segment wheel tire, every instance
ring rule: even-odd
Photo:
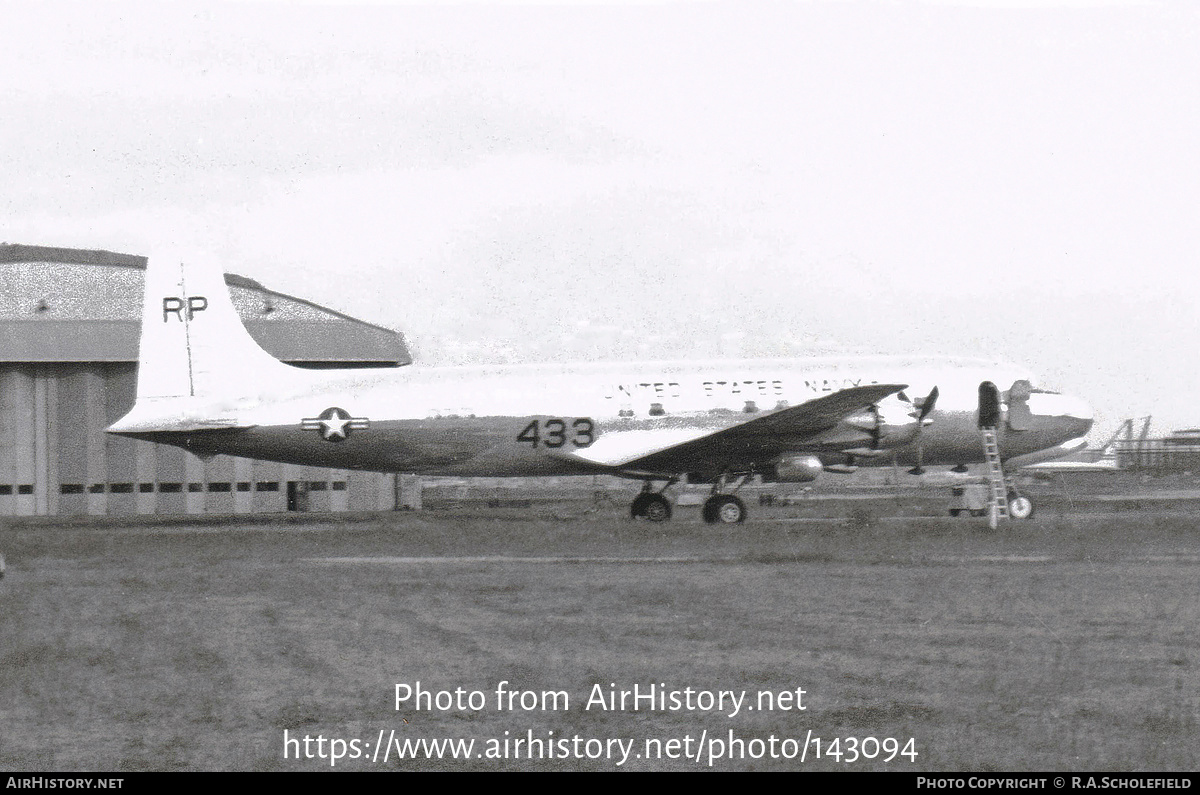
[[[635,498],[631,506],[631,516],[635,519],[644,519],[651,522],[663,522],[669,520],[672,514],[672,509],[668,500],[660,494],[654,493],[642,493]]]
[[[957,517],[961,515],[962,509],[949,509],[949,515],[952,517]]]
[[[646,501],[647,494],[643,493],[638,495],[632,502],[630,510],[631,517],[635,519],[640,519],[645,517]]]
[[[705,507],[711,504],[710,512],[713,517],[713,523],[722,524],[739,524],[745,521],[747,514],[746,506],[738,497],[731,495],[720,495],[709,500]]]
[[[1034,506],[1031,500],[1023,495],[1009,495],[1008,502],[1009,517],[1020,520],[1026,520],[1031,518],[1034,513]]]
[[[667,499],[660,494],[652,494],[647,501],[645,507],[643,516],[650,522],[658,523],[668,521],[672,515],[672,509],[670,504]]]

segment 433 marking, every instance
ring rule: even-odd
[[[561,448],[568,444],[581,448],[591,445],[595,439],[594,421],[589,418],[547,418],[530,421],[516,438],[516,442],[528,444],[534,449],[540,446],[553,449]]]

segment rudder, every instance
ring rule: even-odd
[[[233,304],[222,270],[215,265],[204,263],[181,263],[177,265],[152,260],[147,268],[139,352],[137,399],[188,398],[207,400],[250,396],[267,387],[276,388],[297,377],[297,371],[263,350],[247,331]]]

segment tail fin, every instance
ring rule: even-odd
[[[307,380],[309,374],[286,365],[261,348],[248,332],[234,308],[221,267],[205,263],[175,263],[151,259],[146,272],[135,405],[128,415],[110,427],[110,431],[180,430],[238,426],[236,407],[255,403],[258,396]]]

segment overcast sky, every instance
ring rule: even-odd
[[[835,349],[982,355],[1021,363],[1097,406],[1100,434],[1128,416],[1154,414],[1156,430],[1200,426],[1196,350],[1200,335],[1200,7],[1190,3],[633,3],[577,5],[330,3],[0,3],[0,240],[176,257],[202,250],[269,286],[402,331],[436,364],[447,338],[503,342],[505,356],[555,355],[599,326],[628,328],[649,359],[688,352],[682,341],[722,337],[747,354]]]

